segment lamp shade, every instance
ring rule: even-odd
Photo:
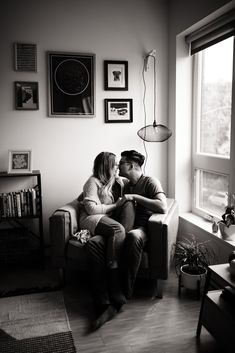
[[[162,142],[168,139],[172,134],[171,130],[165,126],[161,124],[156,124],[155,120],[154,123],[152,125],[148,125],[140,129],[137,133],[139,137],[143,140],[147,142]]]

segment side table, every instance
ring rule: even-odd
[[[234,351],[235,345],[235,302],[232,304],[228,302],[221,297],[222,290],[225,286],[229,286],[235,289],[235,277],[230,274],[228,263],[224,264],[214,265],[208,267],[208,271],[202,299],[200,312],[196,335],[199,339],[202,327],[203,325],[221,345],[229,351]],[[208,291],[210,287],[217,289]]]

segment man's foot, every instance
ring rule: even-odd
[[[109,289],[109,293],[110,297],[113,302],[118,304],[122,306],[122,305],[126,304],[127,301],[125,296],[123,293],[121,288],[119,276],[118,269],[109,269],[108,275],[109,275],[108,279]]]
[[[108,321],[109,321],[117,314],[117,310],[111,305],[109,305],[104,311],[97,319],[92,322],[91,326],[91,330],[94,331],[98,329],[102,326]]]

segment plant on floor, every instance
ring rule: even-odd
[[[179,240],[173,244],[172,253],[172,258],[177,274],[180,274],[180,270],[184,265],[184,271],[188,273],[197,275],[203,273],[205,268],[214,260],[214,253],[212,249],[208,245],[208,241],[200,242],[197,241],[194,235],[190,235],[187,239],[186,237]]]

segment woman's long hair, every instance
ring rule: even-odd
[[[113,174],[113,170],[115,166],[116,156],[116,155],[110,152],[101,152],[101,153],[97,155],[94,161],[93,172],[94,177],[95,177],[100,180],[100,181],[102,185],[101,192],[104,196],[107,195],[113,197],[111,189],[115,181],[115,177]]]

